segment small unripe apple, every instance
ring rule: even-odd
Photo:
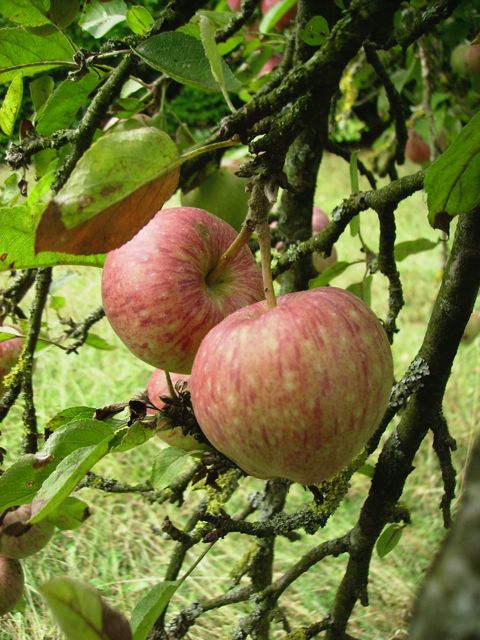
[[[276,308],[269,308],[265,301],[245,307],[230,315],[210,331],[202,342],[195,359],[189,385],[195,416],[208,441],[250,475],[263,479],[281,477],[307,485],[319,483],[342,470],[359,452],[375,431],[387,407],[393,380],[392,356],[385,330],[370,309],[355,295],[332,286],[279,296]]]
[[[26,504],[7,512],[3,517],[0,524],[0,554],[6,557],[14,559],[21,559],[35,554],[47,545],[53,534],[55,528],[53,524],[45,520],[32,525],[28,524],[31,515],[31,504]]]
[[[7,558],[0,555],[0,617],[15,608],[23,593],[24,587],[24,576],[21,564],[18,560]]]
[[[5,376],[8,374],[18,361],[22,351],[23,346],[23,342],[21,338],[11,337],[13,338],[0,342],[0,394],[4,393],[4,386],[2,382]],[[16,329],[19,327],[11,327]]]
[[[160,419],[157,425],[160,430],[157,433],[158,437],[171,446],[177,447],[187,451],[192,451],[202,449],[206,449],[205,445],[199,442],[193,435],[185,434],[180,426],[175,426],[169,429],[171,423],[166,419]],[[156,369],[152,374],[147,385],[147,393],[150,403],[158,409],[162,409],[165,405],[160,396],[170,396],[170,392],[164,370]],[[181,374],[171,373],[170,375],[174,387],[182,386],[187,389],[190,376],[186,374]],[[150,410],[147,412],[151,413],[154,411]]]
[[[453,49],[450,60],[452,69],[454,72],[463,77],[469,77],[473,79],[480,77],[480,44],[461,44]]]
[[[408,137],[405,149],[405,155],[409,161],[419,164],[427,164],[430,160],[430,148],[421,135],[412,128],[408,130]]]
[[[249,248],[245,246],[229,263],[214,283],[208,278],[223,254],[237,236],[231,225],[201,209],[181,207],[159,211],[151,221],[130,241],[107,255],[102,278],[102,295],[105,312],[114,330],[127,347],[139,358],[157,368],[180,373],[189,373],[200,342],[211,328],[232,312],[264,297],[261,273]]]
[[[315,270],[320,273],[330,266],[336,263],[338,258],[335,247],[333,247],[330,256],[324,257],[320,252],[314,252],[312,255],[312,260]],[[312,214],[312,231],[313,235],[320,233],[330,222],[326,213],[318,207],[314,207]]]
[[[291,9],[285,13],[275,26],[275,30],[280,30],[288,26],[294,17],[296,13],[296,6]],[[279,0],[262,0],[261,5],[261,10],[263,15],[266,15],[277,3],[278,5]]]
[[[181,194],[181,202],[183,206],[196,207],[205,210],[224,220],[237,230],[239,230],[247,215],[249,196],[245,190],[247,179],[239,177],[227,168],[220,168],[208,176],[199,186],[185,194]]]
[[[462,341],[466,344],[470,344],[480,333],[480,312],[474,311],[471,315],[469,320],[466,326],[462,337]]]

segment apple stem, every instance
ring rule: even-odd
[[[269,309],[277,306],[276,298],[273,286],[273,282],[271,264],[271,253],[270,230],[268,222],[263,222],[258,224],[256,228],[257,236],[260,248],[262,275],[265,295]]]
[[[178,397],[174,387],[170,372],[169,372],[165,370],[164,372],[166,377],[167,384],[170,396],[173,398],[177,398]]]
[[[222,255],[215,266],[206,277],[206,283],[210,286],[214,284],[219,280],[228,264],[237,256],[240,251],[247,243],[253,233],[254,227],[248,219],[243,225],[239,233],[231,244]]]

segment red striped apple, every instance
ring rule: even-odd
[[[208,276],[237,234],[230,225],[201,209],[180,207],[160,211],[138,234],[123,246],[109,253],[105,262],[102,281],[102,295],[105,312],[114,330],[127,347],[139,358],[155,367],[180,373],[189,373],[200,342],[211,328],[232,312],[263,298],[263,286],[260,271],[248,247],[244,247],[228,265],[216,282],[208,282]]]
[[[0,556],[0,617],[14,608],[22,596],[24,587],[24,576],[21,564],[18,560],[11,559]]]
[[[312,261],[316,270],[320,273],[330,266],[337,262],[337,253],[335,247],[333,247],[330,256],[324,257],[320,252],[314,252],[312,255]],[[330,222],[326,213],[321,209],[314,206],[312,214],[312,231],[313,235],[320,233]]]
[[[157,433],[158,437],[164,441],[168,445],[180,448],[186,451],[193,451],[207,448],[204,444],[199,442],[193,435],[185,435],[181,426],[175,426],[169,429],[170,425],[167,419],[160,419],[157,424],[159,430]],[[165,371],[157,368],[152,374],[147,385],[147,393],[150,403],[159,410],[165,406],[164,402],[159,398],[162,396],[170,396],[170,392],[166,378]],[[171,376],[172,382],[175,387],[178,383],[188,386],[189,375],[172,373]],[[153,410],[149,410],[148,413],[153,413]]]
[[[13,338],[0,342],[0,394],[3,393],[4,389],[2,382],[4,378],[11,370],[17,362],[22,351],[23,346],[23,342],[21,338],[11,337]],[[13,328],[17,329],[17,327],[8,327]],[[2,333],[1,328],[0,333]]]
[[[195,359],[189,385],[194,411],[200,427],[211,444],[250,475],[260,478],[283,477],[307,485],[319,483],[342,470],[359,452],[376,429],[387,407],[393,379],[391,350],[383,327],[369,308],[353,294],[336,288],[326,287],[279,296],[276,308],[268,308],[265,301],[248,306],[232,314],[210,331],[203,341]]]

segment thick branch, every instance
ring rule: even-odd
[[[403,414],[398,427],[385,444],[376,467],[370,492],[351,536],[351,552],[346,572],[337,593],[333,611],[333,625],[326,635],[327,640],[339,640],[345,637],[347,623],[358,598],[366,599],[369,566],[374,544],[402,493],[405,482],[412,470],[413,459],[430,426],[438,416],[453,362],[466,324],[469,318],[477,295],[480,281],[480,210],[460,216],[450,258],[419,355],[428,365],[430,372],[423,385],[412,396]]]

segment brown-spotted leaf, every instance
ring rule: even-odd
[[[146,224],[171,196],[178,186],[180,162],[176,145],[166,133],[152,127],[142,127],[137,129],[112,132],[101,137],[83,155],[69,179],[59,193],[48,203],[36,231],[35,251],[59,251],[66,253],[87,255],[107,252],[120,246],[130,239]]]

